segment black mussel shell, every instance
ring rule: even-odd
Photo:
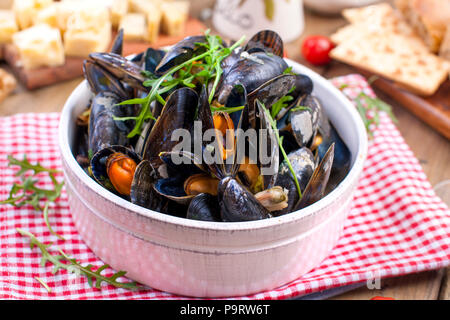
[[[275,32],[271,30],[264,30],[255,34],[248,42],[244,50],[250,53],[259,51],[268,52],[274,54],[278,56],[283,57],[284,51],[283,46],[283,42],[280,36]]]
[[[126,58],[120,55],[113,53],[90,53],[89,58],[102,67],[114,75],[114,77],[120,80],[134,88],[140,89],[144,91],[149,89],[145,87],[143,85],[145,78],[142,74],[142,68],[138,65],[134,63]]]
[[[295,173],[300,186],[300,191],[304,191],[315,169],[315,161],[314,156],[310,150],[306,148],[302,148],[289,154],[288,157],[292,167]],[[297,188],[291,172],[286,161],[283,161],[279,170],[276,185],[288,190],[288,206],[282,210],[272,213],[276,216],[291,212],[295,205],[299,201],[299,196]]]
[[[310,95],[306,95],[301,98],[299,98],[296,104],[290,111],[290,117],[289,119],[294,137],[296,138],[297,142],[301,147],[310,145],[317,132],[319,124],[319,118],[321,114],[321,105],[319,101],[314,96]]]
[[[132,128],[128,122],[115,120],[114,117],[121,117],[130,116],[129,112],[133,109],[131,108],[124,108],[117,105],[121,100],[119,96],[111,92],[103,91],[95,96],[91,104],[91,108],[89,120],[89,151],[93,154],[106,147],[113,145],[129,146],[130,142],[129,138],[127,136],[131,129]]]
[[[112,47],[110,52],[113,53],[120,55],[123,55],[123,48],[124,32],[123,28],[119,30],[113,42]]]
[[[220,209],[217,197],[208,194],[202,193],[194,197],[190,203],[187,212],[187,218],[190,219],[205,221],[215,221],[217,222],[222,221],[220,214]]]
[[[162,74],[166,72],[172,68],[188,60],[193,57],[194,53],[205,48],[197,45],[199,43],[204,43],[206,40],[205,36],[190,36],[180,41],[173,46],[164,56],[160,62],[157,66],[155,70],[157,74]]]
[[[145,53],[144,58],[144,62],[145,62],[144,66],[145,70],[152,73],[152,74],[156,74],[156,68],[163,58],[165,56],[166,52],[165,51],[151,48],[148,48]]]
[[[330,135],[326,137],[323,137],[323,142],[319,145],[318,149],[318,153],[319,159],[323,159],[329,147],[334,143],[334,159],[330,177],[327,187],[326,193],[328,193],[335,189],[346,176],[350,169],[351,163],[351,153],[347,146],[337,132],[334,127],[330,123]]]
[[[158,159],[161,152],[170,152],[180,141],[172,141],[171,136],[175,129],[184,129],[191,132],[193,127],[198,104],[198,95],[194,90],[185,87],[185,88],[178,89],[171,94],[161,112],[161,114],[146,138],[143,153],[143,158],[157,164],[162,164],[162,160]]]
[[[95,94],[102,92],[111,92],[122,98],[127,97],[128,93],[120,82],[109,72],[92,61],[86,59],[83,63],[83,71],[85,79],[88,81],[91,91]]]
[[[218,103],[225,104],[233,88],[236,84],[240,84],[244,86],[247,92],[251,92],[268,81],[282,74],[288,67],[284,59],[276,55],[272,55],[262,52],[257,52],[252,54],[242,55],[240,58],[222,78],[222,82],[218,90]]]
[[[270,212],[257,201],[253,194],[231,177],[226,177],[220,181],[218,191],[218,197],[222,220],[227,222],[248,221],[264,219],[271,217]]]
[[[306,94],[308,95],[312,94],[313,88],[314,88],[313,83],[310,77],[306,75],[300,74],[298,74],[294,77],[296,77],[295,84],[295,88],[291,95],[294,97],[298,97],[302,96]]]
[[[314,203],[322,198],[325,194],[326,189],[329,179],[332,167],[334,155],[334,144],[332,144],[323,158],[319,165],[317,166],[306,187],[299,202],[295,205],[294,211],[301,209]]]

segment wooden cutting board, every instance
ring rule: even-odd
[[[448,80],[441,85],[439,89],[434,95],[427,97],[423,97],[410,92],[394,83],[393,81],[378,77],[372,84],[372,85],[385,93],[393,99],[409,110],[419,118],[448,139],[450,139],[450,80]],[[369,79],[373,74],[360,69],[357,71]]]
[[[28,89],[34,89],[78,77],[83,74],[82,67],[84,58],[66,57],[66,61],[64,65],[57,67],[46,67],[30,70],[26,70],[20,66],[20,58],[16,48],[12,45],[6,45],[3,49],[3,59],[10,65],[12,70],[21,83]],[[124,41],[123,54],[124,56],[145,51],[150,46],[157,48],[167,46],[175,43],[188,36],[201,34],[206,30],[206,26],[197,19],[192,18],[187,21],[184,34],[177,36],[169,36],[161,34],[156,42],[152,44],[145,42],[134,42]]]

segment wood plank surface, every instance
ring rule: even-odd
[[[393,100],[381,91],[376,90],[379,97],[392,105],[395,114],[399,121],[398,126],[399,130],[421,164],[430,182],[434,186],[443,181],[450,181],[450,142],[422,121],[416,117],[399,103]],[[450,293],[449,270],[426,272],[383,280],[381,284],[382,290],[370,290],[364,286],[336,297],[336,299],[369,299],[375,296],[389,296],[399,299],[450,299]],[[82,79],[78,78],[28,92],[23,86],[19,86],[13,95],[0,104],[0,116],[6,116],[21,112],[57,112],[61,110],[64,103],[70,93]],[[300,46],[305,36],[313,34],[329,35],[342,26],[346,24],[345,20],[340,17],[324,17],[306,11],[306,30],[298,40],[286,44],[286,48],[290,58],[300,62],[329,78],[354,72],[352,68],[333,61],[329,66],[317,68],[310,65],[301,57]],[[214,2],[210,0],[193,0],[194,14],[198,15],[203,8],[211,7]],[[6,66],[0,64],[1,68]],[[208,21],[207,25],[212,26]]]

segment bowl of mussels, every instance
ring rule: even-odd
[[[75,225],[86,243],[101,259],[117,270],[124,270],[130,278],[153,288],[181,295],[201,297],[225,297],[246,295],[276,288],[300,277],[320,264],[336,244],[341,234],[367,151],[367,138],[364,125],[352,104],[328,81],[306,67],[283,57],[283,42],[274,31],[264,30],[249,38],[227,44],[220,37],[207,33],[186,38],[165,50],[150,49],[129,57],[122,57],[122,38],[120,32],[109,53],[93,53],[83,62],[85,80],[70,94],[62,112],[59,131],[59,141],[70,207]]]

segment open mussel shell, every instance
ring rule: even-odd
[[[316,167],[314,156],[308,148],[301,148],[287,155],[298,182],[303,193]],[[288,190],[289,199],[288,200],[288,207],[280,211],[274,212],[274,215],[281,215],[292,211],[293,207],[297,204],[299,197],[298,191],[291,172],[286,161],[284,161],[280,166],[277,178],[276,185]]]
[[[207,174],[204,164],[191,153],[183,151],[176,151],[174,152],[165,152],[161,154],[161,159],[165,162],[167,173],[167,177],[159,179],[155,182],[154,187],[155,191],[160,195],[180,204],[186,205],[199,193],[206,192],[217,195],[217,185],[218,181]]]
[[[137,164],[141,163],[141,159],[134,151],[127,147],[120,145],[113,145],[104,148],[100,150],[93,155],[91,159],[90,165],[92,174],[96,181],[110,191],[122,197],[116,190],[112,184],[108,176],[107,169],[107,163],[108,157],[116,153],[121,153],[129,157]]]
[[[132,203],[139,205],[146,208],[153,208],[152,201],[155,202],[153,188],[153,183],[157,180],[157,175],[155,170],[149,161],[144,160],[140,162],[136,169],[131,187],[130,199]],[[158,197],[158,202],[160,199]]]
[[[142,74],[142,68],[138,65],[134,63],[126,58],[120,55],[113,53],[90,53],[89,58],[112,74],[118,79],[129,85],[133,88],[141,89],[145,91],[149,89],[142,85],[146,78]]]
[[[271,217],[270,212],[262,205],[258,201],[253,194],[240,184],[238,181],[231,177],[226,177],[219,182],[218,197],[222,220],[227,222],[248,221],[264,219]]]
[[[173,147],[180,143],[179,141],[173,141],[171,137],[174,131],[178,129],[184,129],[189,136],[194,125],[194,121],[197,109],[198,101],[198,95],[194,90],[185,87],[175,90],[168,98],[158,119],[149,133],[146,139],[143,151],[143,158],[157,164],[162,164],[162,160],[158,159],[161,152],[168,152],[172,151]]]
[[[318,147],[318,153],[319,159],[323,159],[325,157],[326,151],[334,143],[334,159],[330,177],[327,187],[326,194],[335,189],[346,176],[350,169],[351,163],[351,153],[346,144],[339,135],[334,127],[330,123],[330,135],[322,137],[322,143]]]
[[[218,222],[222,221],[220,214],[220,208],[218,202],[217,197],[209,194],[202,193],[195,196],[190,203],[187,212],[187,218],[196,220],[205,221],[209,221]]]
[[[150,72],[155,75],[156,75],[156,69],[158,65],[159,65],[166,53],[165,51],[152,48],[148,48],[145,53],[144,58],[144,67],[146,71]]]
[[[219,104],[225,104],[233,88],[236,84],[240,84],[244,86],[247,92],[251,92],[268,81],[282,74],[287,68],[287,64],[284,59],[276,55],[268,54],[264,52],[256,52],[252,54],[241,55],[240,59],[234,63],[234,64],[227,73],[228,74],[223,75],[221,84],[217,90]]]
[[[275,32],[271,30],[264,30],[255,34],[248,42],[244,50],[250,53],[259,51],[268,52],[274,54],[278,56],[283,57],[284,51],[283,46],[283,42],[280,36]]]
[[[299,202],[295,205],[294,211],[301,209],[310,205],[321,199],[325,194],[326,189],[329,179],[333,163],[334,155],[334,144],[332,144],[318,166],[317,166],[308,183],[305,189]]]
[[[301,147],[310,145],[317,132],[319,123],[319,118],[321,114],[321,105],[317,98],[311,95],[305,95],[297,100],[296,105],[291,109],[289,121],[290,121],[292,132],[297,142]]]
[[[83,65],[83,69],[84,77],[88,82],[92,92],[95,94],[102,92],[111,92],[117,95],[122,98],[127,97],[127,92],[124,88],[120,81],[116,78],[109,72],[92,61],[88,60],[84,60]]]
[[[190,36],[180,41],[170,48],[157,66],[155,70],[157,74],[162,74],[166,72],[172,68],[188,60],[193,57],[194,53],[200,50],[204,50],[204,48],[196,44],[201,43],[207,42],[205,36]]]
[[[314,87],[313,83],[310,77],[306,75],[302,74],[298,74],[296,75],[295,76],[295,88],[291,95],[294,97],[299,97],[305,95],[311,95]]]
[[[123,49],[124,31],[122,27],[118,32],[113,42],[110,52],[115,54],[122,55],[123,55]]]
[[[249,116],[250,125],[254,128],[256,128],[257,107],[254,101],[259,100],[269,110],[273,104],[288,93],[292,88],[295,84],[295,75],[279,75],[267,81],[257,88],[248,94]]]
[[[268,189],[273,187],[277,178],[279,165],[279,146],[274,131],[270,122],[269,115],[265,111],[261,103],[258,99],[256,102],[258,110],[260,123],[258,142],[260,167],[264,182],[263,189]]]
[[[102,91],[95,96],[91,104],[91,108],[89,120],[89,150],[94,154],[106,147],[113,145],[129,146],[130,141],[127,136],[131,129],[129,123],[124,121],[115,120],[114,117],[121,117],[130,116],[133,108],[124,108],[116,104],[121,101],[119,96],[111,92]]]

